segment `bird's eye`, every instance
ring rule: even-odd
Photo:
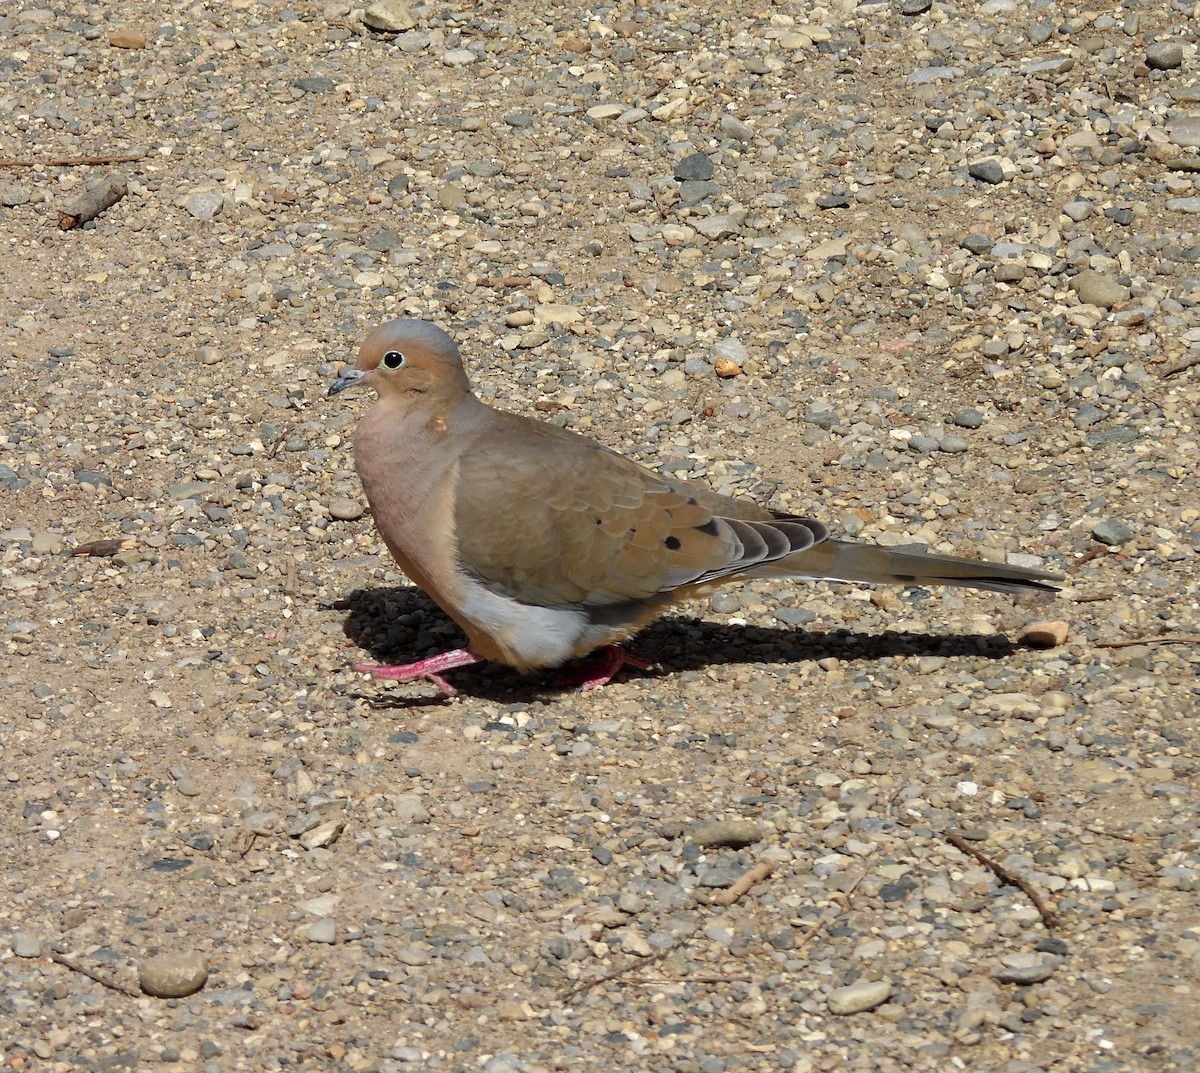
[[[384,368],[391,370],[395,370],[401,368],[406,362],[406,358],[402,352],[395,350],[388,350],[382,357],[381,363]]]

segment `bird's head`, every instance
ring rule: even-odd
[[[359,349],[355,366],[344,368],[330,384],[326,395],[331,396],[356,385],[366,384],[374,388],[380,399],[400,399],[424,396],[445,399],[470,391],[457,346],[446,332],[431,322],[412,319],[399,319],[382,324],[367,335]]]

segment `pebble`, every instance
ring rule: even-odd
[[[705,154],[697,152],[687,155],[677,162],[674,169],[674,178],[681,183],[689,180],[698,181],[707,181],[713,178],[715,169],[711,158]]]
[[[876,981],[861,981],[835,989],[828,994],[827,1003],[830,1012],[836,1015],[847,1015],[867,1011],[879,1006],[888,1000],[894,991],[891,982],[878,980]]]
[[[763,838],[763,831],[752,821],[727,820],[707,822],[688,828],[687,837],[699,846],[742,848],[753,844]]]
[[[1145,56],[1147,67],[1156,70],[1173,70],[1183,65],[1183,45],[1177,41],[1168,40],[1155,42],[1146,48]]]
[[[203,988],[208,978],[208,970],[204,956],[194,951],[164,953],[145,958],[138,966],[139,986],[145,994],[160,998],[178,998],[193,994]]]
[[[328,502],[327,508],[332,518],[345,521],[354,521],[362,517],[366,512],[366,507],[360,499],[344,496],[333,496]]]
[[[113,48],[122,49],[133,49],[138,50],[147,48],[148,39],[145,33],[133,28],[120,28],[112,32],[109,36],[109,43]]]
[[[1166,128],[1169,139],[1175,144],[1182,147],[1200,147],[1200,114],[1192,114],[1175,115],[1168,121]]]
[[[305,937],[308,942],[331,945],[338,943],[338,928],[336,923],[332,918],[322,917],[309,925],[305,931]]]
[[[1078,197],[1065,204],[1062,211],[1070,219],[1075,222],[1081,222],[1093,214],[1094,207],[1091,201]]]
[[[1027,986],[1033,984],[1043,982],[1051,977],[1060,964],[1057,958],[1043,958],[1036,955],[1023,953],[1002,957],[1003,966],[993,973],[994,978],[1001,982]]]
[[[1028,624],[1022,631],[1020,638],[1021,643],[1039,648],[1052,648],[1061,646],[1065,643],[1069,634],[1069,624],[1062,620],[1044,620]]]
[[[1130,298],[1130,289],[1108,275],[1098,271],[1088,269],[1078,273],[1071,281],[1071,286],[1082,303],[1108,309]]]
[[[987,184],[994,185],[1002,183],[1005,178],[1004,170],[1000,162],[992,157],[972,164],[968,168],[968,175]]]
[[[34,936],[24,931],[15,931],[11,937],[11,947],[13,955],[19,958],[37,958],[41,956],[42,950],[40,941]]]
[[[31,200],[32,192],[30,188],[22,184],[10,182],[6,183],[0,182],[0,206],[9,207],[16,207],[26,204]]]
[[[202,221],[209,221],[215,218],[222,210],[224,206],[224,198],[222,194],[215,192],[197,192],[186,197],[184,205],[187,211],[192,217]]]
[[[1125,522],[1112,519],[1105,519],[1093,525],[1090,532],[1094,540],[1106,545],[1117,545],[1125,543],[1132,539],[1134,535],[1134,529]]]
[[[363,23],[370,28],[382,32],[400,32],[413,29],[416,25],[416,20],[408,4],[399,0],[381,0],[370,5],[363,11],[362,18]]]

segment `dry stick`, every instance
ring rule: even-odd
[[[635,967],[656,963],[687,944],[702,928],[704,921],[702,920],[674,946],[661,949],[647,957],[639,959],[635,962],[628,962],[595,979],[580,982],[563,994],[563,1001],[568,1002],[593,988],[618,979]]]
[[[1144,844],[1141,837],[1084,825],[1084,830],[1097,835],[1110,837],[1139,845]]]
[[[1200,364],[1200,354],[1194,354],[1170,366],[1162,372],[1162,378],[1170,377],[1187,370]]]
[[[1200,636],[1172,635],[1164,635],[1160,636],[1128,639],[1121,639],[1106,641],[1097,641],[1094,646],[1101,648],[1120,648],[1148,644],[1200,644]]]
[[[1116,594],[1115,588],[1089,594],[1082,594],[1074,597],[1075,602],[1082,603],[1099,602],[1114,598]]]
[[[80,974],[90,979],[106,988],[133,998],[141,998],[141,991],[120,983],[100,973],[90,969],[54,951],[50,951],[48,955],[52,961],[70,970]]]
[[[114,173],[86,189],[77,197],[59,209],[59,225],[62,230],[72,229],[93,219],[106,209],[115,204],[127,194],[128,188],[125,178],[118,174]]]
[[[134,162],[144,159],[145,154],[134,154],[132,155],[107,155],[76,157],[50,158],[38,160],[6,160],[0,159],[0,167],[59,167],[90,166]]]
[[[726,889],[715,894],[709,900],[709,904],[727,907],[735,903],[755,885],[769,877],[774,871],[776,867],[775,861],[761,860],[748,870]]]
[[[1006,868],[1001,864],[967,843],[959,833],[951,832],[946,835],[946,841],[962,852],[976,859],[995,874],[1002,882],[1020,889],[1033,903],[1047,929],[1054,928],[1054,915],[1040,895],[1027,880]]]

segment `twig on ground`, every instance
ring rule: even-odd
[[[769,877],[774,871],[776,867],[775,861],[761,860],[748,870],[726,889],[714,894],[709,900],[709,904],[729,907],[735,903],[755,885]]]
[[[1126,639],[1119,639],[1095,642],[1095,647],[1104,648],[1118,648],[1149,644],[1200,644],[1200,636],[1172,635]]]
[[[62,230],[73,229],[95,218],[108,208],[120,201],[128,192],[127,180],[121,175],[114,173],[88,187],[73,199],[59,209],[59,225]]]
[[[1163,378],[1171,377],[1187,370],[1200,364],[1200,353],[1193,354],[1167,367],[1161,374]]]
[[[67,957],[51,950],[48,955],[52,961],[70,970],[86,977],[106,988],[133,998],[141,998],[141,993],[138,989],[122,984]]]
[[[995,860],[969,844],[961,835],[955,832],[950,832],[945,836],[947,841],[962,852],[976,859],[991,871],[1004,883],[1018,888],[1028,897],[1037,910],[1045,926],[1049,929],[1054,928],[1054,914],[1033,886],[1023,877],[1006,868]]]
[[[1138,836],[1130,835],[1114,831],[1084,825],[1084,830],[1097,835],[1111,837],[1131,843],[1136,844],[1143,844],[1143,840]]]
[[[22,168],[43,166],[50,167],[92,166],[134,162],[144,159],[145,154],[130,154],[128,155],[101,155],[93,156],[11,160],[0,159],[0,167]]]

